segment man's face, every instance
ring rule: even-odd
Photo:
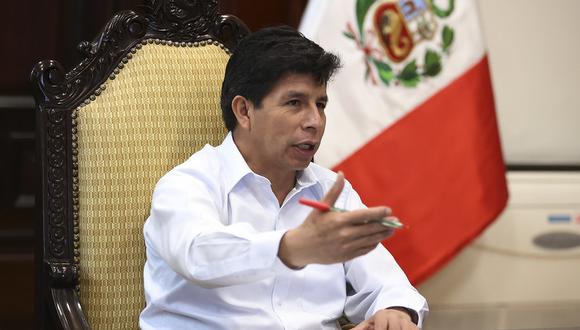
[[[270,92],[264,97],[260,108],[251,108],[248,114],[250,118],[250,129],[249,134],[252,147],[248,158],[253,169],[265,173],[285,174],[306,168],[312,159],[320,144],[324,132],[326,119],[324,111],[327,101],[326,84],[318,84],[309,74],[289,74],[282,77]]]

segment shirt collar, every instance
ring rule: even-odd
[[[221,145],[217,148],[222,156],[226,167],[228,169],[225,174],[225,179],[226,189],[228,192],[232,190],[234,186],[246,176],[248,175],[261,176],[253,172],[249,167],[234,141],[232,132],[230,130]],[[320,182],[311,168],[313,164],[311,164],[305,169],[298,172],[296,182],[295,189],[300,190],[312,186]]]
[[[233,139],[232,133],[230,130],[221,145],[217,148],[224,160],[224,164],[227,169],[224,175],[226,187],[225,187],[228,192],[245,176],[253,173],[240,152]]]
[[[297,175],[296,183],[295,188],[299,190],[305,188],[312,186],[320,182],[319,181],[319,180],[314,173],[314,172],[311,167],[313,166],[311,162],[311,164],[303,170],[298,172]]]

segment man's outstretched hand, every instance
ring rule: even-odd
[[[300,268],[312,263],[327,264],[343,262],[365,254],[371,251],[383,240],[392,234],[392,230],[374,221],[372,221],[390,216],[390,211],[389,207],[382,206],[345,212],[324,212],[314,209],[300,226],[286,232],[281,241],[278,254],[279,258],[288,266],[292,268]],[[344,186],[344,175],[339,173],[334,184],[321,201],[329,205],[334,205]]]

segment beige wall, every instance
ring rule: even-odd
[[[480,10],[486,41],[488,46],[501,133],[507,163],[571,163],[580,164],[580,20],[578,16],[580,12],[580,0],[479,0]]]

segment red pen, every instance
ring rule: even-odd
[[[312,207],[324,212],[332,211],[335,212],[346,212],[346,210],[334,207],[322,202],[308,199],[304,198],[300,198],[298,203],[308,206]],[[385,219],[375,220],[384,226],[392,228],[397,229],[404,227],[404,224],[396,219],[389,219],[383,218]]]

